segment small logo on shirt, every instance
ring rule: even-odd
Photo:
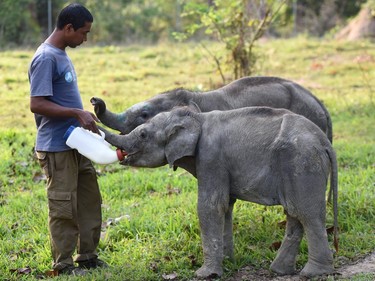
[[[71,83],[73,80],[73,76],[71,72],[70,71],[65,74],[65,78],[66,82]]]

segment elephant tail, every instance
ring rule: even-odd
[[[333,198],[332,202],[333,206],[334,232],[333,231],[334,237],[334,246],[337,253],[338,251],[339,246],[338,227],[338,171],[336,155],[333,149],[331,148],[326,151],[329,156],[331,164],[330,186],[330,192],[332,192],[332,196]]]

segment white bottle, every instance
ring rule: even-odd
[[[83,128],[79,127],[70,126],[64,135],[64,139],[66,140],[66,144],[70,147],[77,150],[81,154],[98,164],[108,164],[123,160],[126,153],[121,150],[122,149],[113,150],[109,147],[112,146],[104,139],[105,135],[104,132],[100,131],[101,136]]]

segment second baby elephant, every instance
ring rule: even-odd
[[[265,205],[282,205],[287,216],[287,225],[284,239],[276,257],[270,268],[278,274],[291,274],[295,272],[296,259],[303,233],[306,232],[308,247],[308,261],[300,274],[309,277],[333,272],[333,256],[329,247],[325,225],[326,211],[325,192],[330,172],[333,193],[335,244],[336,248],[337,214],[337,166],[335,153],[326,135],[313,123],[304,117],[283,109],[275,109],[264,107],[252,107],[226,111],[216,111],[201,113],[186,107],[178,107],[169,112],[160,113],[146,123],[139,126],[127,135],[117,135],[105,130],[105,137],[108,142],[126,151],[128,155],[120,164],[141,167],[158,167],[166,164],[183,168],[196,177],[198,182],[198,212],[204,257],[204,264],[195,274],[200,278],[223,275],[222,262],[225,256],[233,256],[232,212],[235,201],[239,199]]]
[[[304,116],[312,121],[326,133],[332,143],[332,127],[330,115],[324,106],[311,92],[294,82],[276,77],[265,77],[245,77],[237,80],[221,88],[206,92],[195,92],[180,88],[165,93],[159,94],[143,102],[138,103],[132,106],[123,112],[118,114],[113,113],[107,109],[104,101],[99,98],[93,97],[91,101],[95,108],[95,112],[97,116],[103,124],[124,134],[128,133],[160,112],[169,111],[176,106],[187,106],[192,103],[196,104],[202,112],[207,112],[215,110],[220,110],[224,111],[233,109],[254,106],[264,106],[276,108],[284,108],[296,113]]]

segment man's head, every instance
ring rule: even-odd
[[[83,6],[79,4],[75,3],[72,3],[61,10],[60,14],[58,16],[56,24],[56,27],[61,30],[63,29],[65,25],[70,24],[71,24],[75,31],[80,28],[84,27],[86,21],[92,23],[93,21],[93,17],[89,10]]]
[[[83,6],[76,3],[74,3],[67,6],[63,9],[61,11],[57,18],[56,26],[57,30],[64,31],[65,37],[65,42],[67,46],[74,48],[81,44],[87,40],[87,33],[89,33],[91,29],[91,25],[93,21],[93,17],[89,10]]]

